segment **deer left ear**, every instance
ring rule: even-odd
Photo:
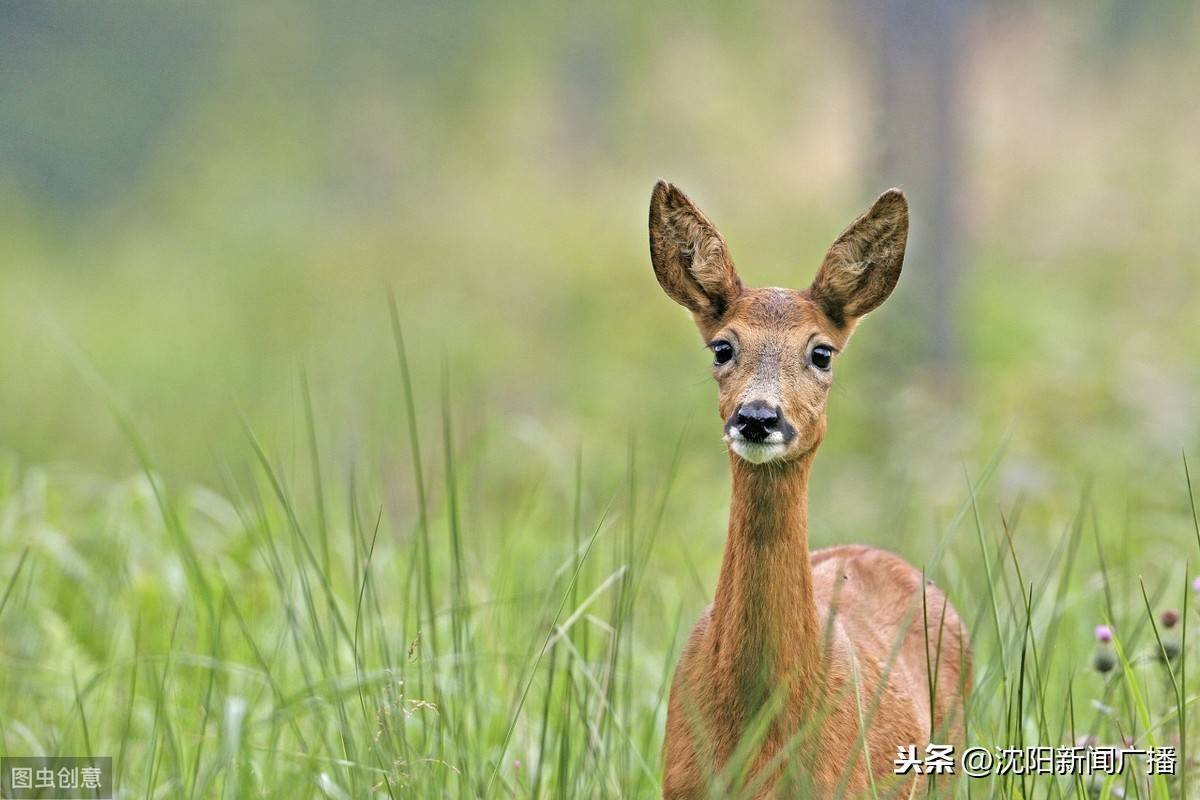
[[[809,295],[836,325],[842,327],[878,307],[892,292],[900,276],[907,241],[909,216],[907,202],[902,192],[893,188],[883,193],[868,211],[852,223],[831,245],[809,290]]]
[[[675,301],[691,311],[702,328],[719,320],[729,306],[741,293],[742,287],[725,242],[716,228],[700,210],[679,188],[660,180],[653,189],[649,211],[649,242],[653,268],[660,286]]]

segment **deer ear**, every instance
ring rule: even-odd
[[[741,293],[741,282],[735,270],[725,242],[715,227],[680,189],[660,180],[654,188],[649,209],[649,240],[651,257],[657,280],[667,295],[691,311],[699,321],[715,321],[721,317],[730,303]]]
[[[841,327],[873,310],[886,300],[896,285],[901,272],[907,239],[909,218],[907,202],[900,189],[889,189],[878,198],[870,209],[851,224],[831,245],[809,290],[810,296],[836,325]]]

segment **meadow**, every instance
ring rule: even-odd
[[[715,586],[728,512],[728,474],[706,354],[687,316],[656,287],[646,250],[645,207],[655,178],[675,179],[718,221],[745,280],[760,285],[805,286],[830,240],[883,188],[871,173],[864,70],[831,8],[805,8],[806,25],[769,4],[737,20],[717,4],[678,29],[671,14],[617,6],[577,22],[544,9],[511,15],[468,8],[343,18],[308,9],[280,32],[272,15],[250,9],[137,16],[155,37],[114,11],[42,28],[21,17],[6,36],[24,77],[0,81],[6,138],[0,196],[6,226],[0,294],[0,755],[111,754],[120,797],[657,797],[666,694],[680,647]],[[956,357],[947,365],[923,354],[921,262],[909,260],[893,301],[863,322],[839,364],[809,505],[813,547],[861,541],[899,552],[943,587],[970,628],[976,665],[968,743],[985,748],[1099,745],[1179,748],[1178,775],[1149,777],[1141,760],[1113,779],[1003,774],[957,782],[956,797],[1181,798],[1200,787],[1195,651],[1200,550],[1200,298],[1192,205],[1200,180],[1192,154],[1197,111],[1188,87],[1199,53],[1166,21],[1117,44],[1065,8],[984,13],[965,82],[968,253],[955,299]],[[596,26],[610,33],[597,73],[529,40],[579,42]],[[714,778],[714,797],[745,794],[735,768]],[[679,90],[692,82],[719,89],[703,104]],[[62,59],[63,37],[87,28],[86,43]],[[920,238],[928,199],[910,197]],[[684,77],[680,54],[709,53]]]

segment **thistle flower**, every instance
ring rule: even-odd
[[[1193,580],[1192,587],[1195,592],[1200,593],[1200,576],[1199,576]]]
[[[1111,627],[1106,624],[1101,624],[1094,627],[1094,635],[1098,645],[1093,656],[1092,664],[1097,671],[1103,674],[1110,672],[1116,665],[1117,661],[1111,645],[1113,640],[1113,633]]]
[[[1173,661],[1179,656],[1181,648],[1179,642],[1174,639],[1162,639],[1162,649],[1156,655],[1161,662],[1164,658],[1169,661]]]
[[[1165,629],[1172,629],[1180,620],[1180,615],[1178,611],[1174,609],[1167,609],[1160,614],[1160,622]]]

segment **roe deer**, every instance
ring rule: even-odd
[[[899,556],[859,544],[808,551],[807,490],[814,455],[826,432],[826,405],[834,362],[862,316],[879,306],[893,290],[901,271],[908,230],[908,204],[899,189],[888,190],[835,240],[807,290],[744,288],[718,230],[678,188],[661,180],[652,192],[648,237],[655,275],[666,294],[689,310],[713,355],[721,418],[732,472],[732,496],[728,534],[714,600],[695,625],[678,664],[669,700],[664,759],[663,795],[668,798],[706,797],[713,788],[756,796],[854,797],[870,789],[882,796],[913,797],[922,778],[895,776],[898,748],[914,745],[923,756],[925,743],[962,743],[962,712],[972,679],[967,631],[942,592]]]

